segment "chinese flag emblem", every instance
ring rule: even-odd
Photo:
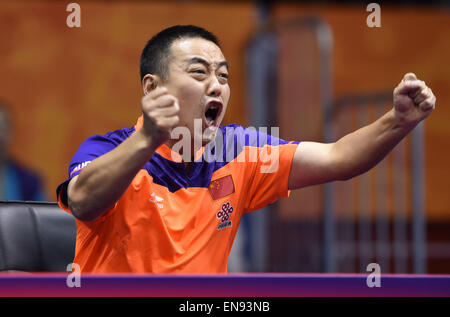
[[[213,200],[217,200],[218,199],[229,195],[235,192],[235,189],[233,180],[231,175],[229,175],[212,181],[211,182],[209,186],[209,191],[211,195]]]

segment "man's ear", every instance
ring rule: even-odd
[[[144,95],[147,95],[148,94],[159,86],[161,82],[161,80],[158,75],[147,74],[143,77],[142,82],[143,91]]]

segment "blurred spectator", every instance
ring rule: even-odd
[[[13,200],[36,201],[41,201],[46,200],[42,190],[41,180],[37,174],[31,171],[26,167],[19,163],[10,156],[8,152],[8,147],[11,135],[11,119],[8,111],[4,104],[0,104],[0,200]]]

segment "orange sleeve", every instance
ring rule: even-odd
[[[250,212],[264,207],[274,202],[281,197],[288,197],[290,192],[288,188],[288,183],[292,162],[298,143],[290,143],[276,146],[266,145],[261,149],[259,149],[259,154],[256,163],[251,164],[252,170],[252,174],[248,182],[248,193],[246,197],[245,212]]]

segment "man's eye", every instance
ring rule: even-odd
[[[190,72],[200,74],[205,74],[207,73],[203,70],[197,69],[199,70],[194,70]]]
[[[229,77],[230,76],[226,73],[223,73],[218,76],[228,79]]]

